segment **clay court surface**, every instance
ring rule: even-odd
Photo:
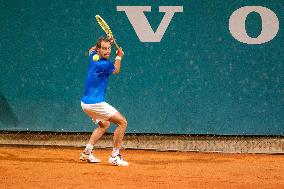
[[[12,147],[2,146],[0,149],[0,183],[1,189],[12,188],[38,188],[42,189],[49,188],[106,188],[110,189],[123,188],[171,188],[175,189],[184,188],[250,188],[254,189],[265,188],[284,188],[284,155],[246,154],[197,153],[193,152],[162,152],[138,150],[123,150],[123,156],[130,162],[130,167],[116,167],[108,164],[107,159],[111,150],[97,150],[96,154],[101,158],[103,162],[98,164],[92,164],[80,161],[79,156],[82,149],[76,148],[68,148],[60,147],[52,148]]]

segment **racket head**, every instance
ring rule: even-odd
[[[114,45],[118,50],[119,46],[116,41],[116,39],[115,39],[111,30],[109,26],[103,18],[102,18],[98,15],[95,16],[95,17],[97,21],[100,26],[104,31],[107,35],[108,37],[113,38],[114,41],[113,42]]]
[[[108,36],[113,37],[112,31],[111,30],[107,23],[98,15],[95,16],[95,17],[97,21],[100,26],[105,32]]]

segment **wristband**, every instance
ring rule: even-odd
[[[120,56],[116,56],[115,60],[120,60],[121,62],[121,57]]]

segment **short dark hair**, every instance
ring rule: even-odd
[[[107,37],[100,37],[97,42],[96,44],[96,48],[101,48],[101,43],[103,42],[107,42],[111,43],[111,40]]]

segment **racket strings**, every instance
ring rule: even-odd
[[[113,38],[113,43],[118,50],[119,46],[116,41],[116,40],[113,35],[111,30],[107,23],[98,15],[95,16],[97,21],[100,26],[105,32],[109,37]]]
[[[107,33],[105,34],[111,35],[109,36],[113,37],[112,31],[111,30],[107,23],[99,16],[97,15],[96,17],[97,21],[102,29]]]

